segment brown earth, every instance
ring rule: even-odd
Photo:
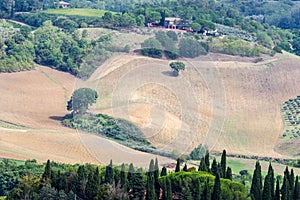
[[[219,150],[226,149],[231,153],[250,155],[276,157],[293,157],[296,153],[292,154],[288,151],[300,152],[300,148],[289,149],[286,144],[286,149],[276,147],[281,143],[280,139],[283,130],[283,126],[280,113],[280,104],[290,98],[297,96],[300,92],[299,84],[300,80],[299,59],[288,54],[278,55],[273,58],[268,58],[264,61],[259,63],[248,62],[242,58],[240,61],[215,61],[217,55],[211,55],[188,60],[181,60],[187,65],[186,69],[179,77],[175,78],[170,75],[169,60],[160,60],[130,55],[113,58],[114,68],[104,65],[96,71],[89,81],[93,82],[100,94],[104,93],[94,111],[99,111],[130,120],[139,125],[153,144],[157,147],[171,151],[189,152],[200,143],[208,145],[210,149]]]
[[[44,67],[37,67],[35,70],[9,74],[0,74],[0,94],[1,92],[0,107],[1,111],[0,118],[3,121],[19,124],[26,127],[10,128],[6,128],[0,127],[0,157],[25,160],[34,158],[44,163],[48,158],[59,162],[76,163],[84,163],[88,162],[101,164],[108,163],[111,159],[117,164],[124,162],[132,162],[140,166],[146,167],[150,159],[158,157],[161,163],[171,162],[171,159],[136,151],[95,135],[82,133],[62,126],[59,121],[66,113],[66,103],[74,89],[78,85],[82,85],[81,81],[77,80],[71,75]]]
[[[62,126],[59,121],[66,113],[66,103],[74,89],[83,86],[88,86],[98,90],[101,98],[90,111],[107,113],[117,117],[125,118],[137,124],[144,132],[153,145],[165,150],[172,151],[176,154],[182,152],[188,152],[201,143],[208,145],[210,149],[218,150],[227,149],[227,153],[276,157],[291,157],[295,155],[289,152],[300,152],[299,146],[294,145],[292,150],[287,144],[284,148],[276,148],[279,143],[283,128],[280,112],[280,104],[286,100],[300,94],[299,86],[300,81],[299,58],[288,55],[281,55],[260,63],[255,63],[247,61],[215,61],[215,56],[213,55],[184,61],[187,68],[176,78],[171,75],[169,65],[170,61],[149,58],[133,55],[121,55],[110,59],[100,67],[96,71],[87,82],[79,81],[68,74],[43,67],[38,67],[32,71],[8,74],[0,74],[0,91],[1,95],[0,104],[0,120],[22,125],[28,128],[13,129],[4,127],[0,129],[0,156],[18,159],[36,158],[40,161],[44,161],[50,158],[57,161],[74,163],[79,162],[107,163],[111,158],[116,163],[133,162],[143,166],[148,165],[150,159],[158,156],[135,151],[95,135],[80,133]],[[160,163],[172,162],[170,159],[159,157]]]

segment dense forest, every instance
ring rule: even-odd
[[[158,160],[151,160],[148,169],[134,167],[133,163],[119,166],[114,166],[111,161],[109,165],[105,166],[99,166],[90,164],[80,165],[74,165],[51,162],[49,160],[44,164],[39,164],[34,160],[19,163],[9,160],[4,160],[0,161],[0,196],[6,196],[6,199],[69,199],[145,199],[149,200],[160,199],[189,199],[202,200],[237,199],[241,200],[245,199],[278,199],[295,200],[300,198],[300,192],[298,176],[294,174],[293,169],[289,170],[287,166],[283,176],[275,176],[274,171],[270,162],[268,171],[265,177],[262,175],[261,168],[259,161],[256,162],[255,169],[252,177],[241,171],[239,175],[232,174],[232,170],[226,163],[226,151],[224,150],[219,163],[215,157],[210,165],[210,157],[208,151],[204,154],[197,169],[193,166],[188,168],[186,163],[178,158],[175,169],[159,168]],[[248,175],[252,186],[248,189],[245,185],[245,179]]]

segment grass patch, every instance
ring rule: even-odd
[[[42,11],[48,14],[62,15],[73,16],[79,16],[96,17],[101,17],[103,16],[105,12],[109,12],[105,10],[92,9],[80,8],[71,8],[67,9],[51,9],[44,11]],[[116,14],[116,12],[113,12],[111,13]]]
[[[241,162],[234,160],[232,160],[228,159],[227,161],[227,165],[231,167],[233,172],[236,174],[238,174],[240,171],[245,169],[245,164]]]
[[[0,120],[0,127],[4,128],[13,129],[21,129],[28,128],[22,125],[9,122],[2,120]]]

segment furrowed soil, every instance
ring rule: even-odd
[[[66,113],[66,104],[75,88],[87,86],[97,90],[99,94],[99,100],[90,112],[110,114],[115,117],[125,118],[139,126],[154,147],[177,154],[189,152],[201,143],[206,145],[211,149],[219,151],[226,149],[229,154],[237,154],[274,157],[280,158],[296,157],[300,149],[298,140],[292,141],[292,145],[287,145],[281,141],[283,125],[280,113],[280,106],[283,102],[300,94],[300,72],[299,68],[300,60],[287,54],[279,55],[256,64],[250,60],[240,59],[232,60],[215,54],[182,61],[186,64],[186,70],[180,73],[179,77],[173,77],[169,65],[171,61],[154,59],[135,55],[125,54],[108,59],[85,83],[68,74],[44,67],[39,67],[31,71],[7,74],[0,74],[0,141],[0,157],[26,160],[34,158],[40,161],[45,161],[49,159],[61,162],[76,163],[92,162],[101,164],[108,163],[111,158],[116,164],[133,162],[141,166],[147,166],[151,158],[158,157],[161,164],[175,162],[170,159],[133,150],[101,137],[76,131],[62,126],[60,121]]]

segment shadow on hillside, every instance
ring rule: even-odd
[[[175,77],[174,76],[172,71],[164,71],[160,73],[164,74],[163,75],[171,77]]]
[[[49,118],[56,121],[62,121],[64,118],[64,116],[50,116]]]

